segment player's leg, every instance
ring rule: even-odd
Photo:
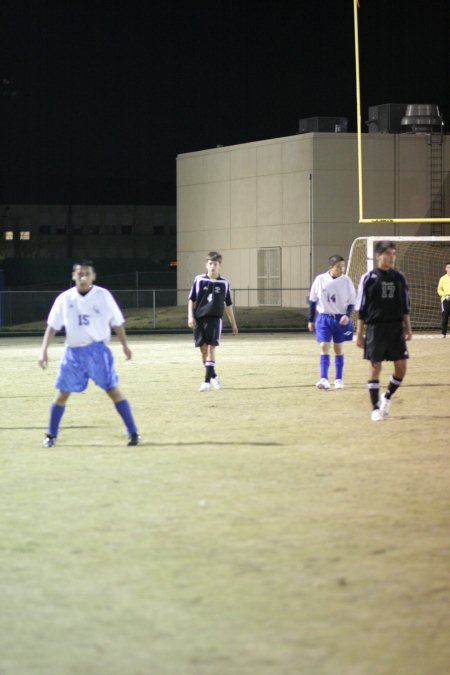
[[[343,349],[343,343],[333,341],[334,354],[335,378],[334,385],[336,389],[341,389],[344,387],[343,380],[344,356]]]
[[[210,382],[214,374],[215,376],[215,345],[211,344],[207,344],[207,347],[205,363],[205,382]]]
[[[336,319],[333,326],[333,342],[334,354],[335,376],[335,380],[334,385],[336,389],[342,389],[344,386],[343,381],[344,359],[344,352],[343,348],[344,342],[353,340],[353,327],[351,319],[345,324],[342,324]]]
[[[332,337],[331,322],[335,320],[326,314],[319,313],[316,319],[315,325],[316,339],[320,346],[320,356],[319,360],[320,378],[316,385],[317,388],[327,390],[330,388],[328,378],[328,374],[330,362],[330,350]]]
[[[443,337],[446,337],[450,312],[450,301],[446,300],[443,300],[442,304],[441,327],[441,333]]]
[[[43,446],[48,448],[54,446],[57,438],[60,424],[63,415],[65,411],[65,405],[70,395],[70,392],[65,392],[58,389],[52,405],[51,403],[47,433],[43,443]]]
[[[401,359],[394,362],[394,371],[390,377],[386,392],[382,395],[380,403],[380,410],[384,418],[388,417],[390,413],[391,398],[396,391],[401,386],[407,370],[407,359]]]
[[[379,400],[380,380],[380,376],[382,368],[382,361],[370,361],[369,374],[368,387],[372,410],[371,417],[372,421],[379,421],[383,419],[379,409],[380,402]]]
[[[81,350],[67,347],[63,352],[56,376],[55,385],[57,392],[50,408],[48,428],[43,444],[44,447],[51,447],[55,445],[59,430],[60,423],[65,410],[65,405],[71,393],[84,391],[88,383],[88,376],[83,362]]]
[[[330,353],[331,343],[327,341],[321,341],[320,344],[320,353],[319,364],[320,378],[316,385],[317,388],[326,390],[330,388],[328,378],[328,374],[330,363]]]
[[[117,386],[106,390],[106,392],[113,402],[118,413],[122,419],[129,435],[129,440],[128,445],[139,445],[140,439],[135,421],[128,401],[124,396],[119,388]]]
[[[326,390],[330,388],[328,377],[328,373],[330,364],[330,352],[331,342],[320,342],[320,357],[319,362],[320,374],[320,378],[316,385],[317,388]]]
[[[138,445],[140,441],[136,424],[128,401],[124,396],[118,386],[118,377],[114,365],[114,357],[109,347],[102,343],[96,343],[86,347],[86,361],[89,375],[94,382],[105,391],[114,404],[117,411],[123,421],[129,436],[129,440],[128,445]]]
[[[202,362],[202,363],[205,368],[205,365],[207,357],[208,345],[204,343],[202,344],[201,344],[199,348]]]
[[[391,374],[387,388],[381,398],[380,405],[380,410],[384,418],[388,417],[390,413],[390,405],[391,397],[401,385],[406,373],[407,367],[407,359],[409,358],[402,322],[391,326],[387,335],[387,352],[386,359],[394,363],[393,373]]]
[[[379,421],[383,419],[379,409],[380,376],[382,368],[382,362],[385,358],[386,346],[386,332],[382,324],[368,324],[366,327],[366,333],[364,341],[364,358],[370,362],[369,369],[368,389],[372,408],[371,417],[372,421]]]
[[[207,323],[200,319],[198,320],[194,329],[194,342],[195,346],[199,348],[202,362],[206,374],[206,365],[208,349],[207,339],[205,333]],[[200,386],[199,391],[201,392],[210,391],[210,384],[204,380]]]
[[[220,381],[215,370],[215,352],[216,346],[218,346],[221,333],[222,323],[221,319],[210,318],[205,326],[204,337],[206,347],[205,364],[205,378],[200,388],[200,391],[209,391],[212,385],[216,389],[220,389],[221,387]]]

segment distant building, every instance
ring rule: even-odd
[[[234,289],[242,289],[239,302],[253,305],[267,304],[300,307],[305,305],[305,292],[314,276],[326,267],[327,259],[333,252],[348,256],[352,241],[359,235],[450,235],[450,224],[420,223],[362,225],[358,223],[357,135],[353,133],[312,133],[181,154],[177,158],[177,234],[178,288],[188,288],[195,274],[203,269],[205,252],[218,249],[224,256],[224,274],[231,278]],[[450,214],[450,145],[448,136],[440,135],[440,166],[436,166],[429,134],[368,133],[363,135],[364,218],[429,217],[436,214],[436,190],[441,200],[442,215]]]
[[[51,273],[52,268],[67,268],[67,259],[72,260],[88,257],[96,261],[109,260],[108,269],[115,264],[117,268],[155,272],[170,272],[171,281],[168,285],[173,286],[175,282],[175,270],[170,268],[170,263],[176,259],[176,210],[174,206],[76,205],[0,205],[0,266],[7,270],[6,285],[36,284],[47,279]]]

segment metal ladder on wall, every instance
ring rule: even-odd
[[[431,132],[427,137],[427,141],[429,148],[429,194],[430,216],[438,218],[443,216],[444,197],[443,192],[443,135],[441,132],[435,133]],[[444,223],[434,222],[431,225],[431,235],[436,236],[441,236],[445,234],[444,229]]]

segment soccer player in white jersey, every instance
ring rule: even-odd
[[[334,387],[341,390],[344,386],[343,381],[344,355],[343,350],[343,342],[353,340],[353,329],[351,317],[355,302],[356,295],[354,286],[351,280],[345,273],[345,262],[343,257],[339,255],[333,255],[328,259],[329,265],[328,271],[317,276],[314,280],[310,290],[309,299],[308,328],[310,332],[316,332],[316,338],[321,350],[320,357],[320,378],[316,385],[318,389],[328,390],[330,386],[328,375],[330,364],[330,351],[331,341],[333,341],[334,353],[335,374]]]
[[[126,427],[129,437],[128,445],[139,445],[140,438],[129,404],[118,387],[118,377],[115,370],[113,355],[107,344],[111,336],[111,327],[115,332],[120,341],[126,360],[131,359],[132,353],[128,346],[124,325],[125,319],[115,300],[109,291],[94,284],[96,275],[92,261],[83,261],[74,265],[72,276],[75,286],[57,296],[48,316],[47,326],[43,339],[39,364],[42,368],[46,368],[48,363],[48,348],[55,334],[64,327],[66,332],[65,349],[60,362],[55,383],[57,391],[54,401],[51,405],[48,430],[42,446],[49,448],[55,445],[61,419],[65,411],[65,405],[71,393],[85,391],[90,378],[106,392],[113,402]]]
[[[196,276],[189,294],[188,305],[188,326],[194,330],[195,346],[200,348],[202,362],[205,368],[205,378],[200,387],[199,392],[206,392],[211,390],[211,386],[216,389],[221,389],[221,384],[215,369],[215,349],[219,344],[222,328],[222,318],[225,311],[230,322],[233,336],[239,333],[233,310],[230,289],[230,285],[228,280],[220,276],[222,257],[217,251],[208,253],[206,260],[206,274]]]

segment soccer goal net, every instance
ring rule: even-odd
[[[362,274],[372,269],[377,265],[374,252],[376,242],[387,238],[395,242],[397,254],[396,268],[402,271],[405,275],[409,285],[411,300],[411,319],[413,331],[439,330],[441,319],[440,302],[437,289],[439,279],[445,272],[445,264],[450,261],[450,237],[431,236],[427,237],[412,237],[404,236],[396,237],[387,235],[383,236],[360,237],[353,241],[350,251],[347,272],[357,288]]]

